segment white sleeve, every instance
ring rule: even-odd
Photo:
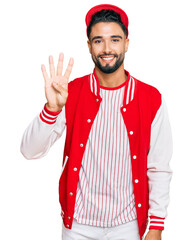
[[[60,138],[62,134],[66,127],[65,107],[61,111],[56,113],[48,111],[45,104],[44,108],[41,113],[37,116],[35,118],[29,125],[25,131],[22,138],[20,150],[23,155],[26,159],[37,159],[42,157],[46,155],[50,148],[54,143],[56,140]]]
[[[173,148],[172,139],[171,129],[169,121],[168,114],[165,102],[162,97],[162,103],[152,123],[151,130],[151,134],[150,147],[148,155],[147,172],[149,188],[149,210],[148,215],[150,218],[150,228],[163,229],[164,225],[164,220],[167,215],[167,209],[169,202],[169,187],[172,175],[172,171],[169,165],[172,155]]]

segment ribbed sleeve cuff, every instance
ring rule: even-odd
[[[44,122],[51,125],[52,123],[53,125],[56,121],[58,116],[62,110],[58,112],[53,112],[48,110],[46,106],[46,104],[45,104],[43,109],[41,113],[40,114],[40,119]]]
[[[150,222],[149,229],[155,229],[164,230],[164,222],[165,218],[161,218],[154,216],[150,216]]]

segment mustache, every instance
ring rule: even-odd
[[[116,54],[101,54],[97,56],[97,58],[111,56],[113,56],[118,58],[118,55]]]

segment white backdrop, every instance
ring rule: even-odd
[[[160,1],[154,0],[128,0],[94,1],[36,0],[31,1],[17,0],[18,1],[8,0],[0,3],[0,29],[1,33],[0,44],[0,102],[1,106],[0,131],[1,140],[0,161],[0,239],[7,240],[17,239],[24,240],[60,240],[62,221],[60,214],[60,207],[58,199],[58,182],[61,170],[64,139],[64,134],[54,145],[46,157],[32,161],[24,159],[20,152],[20,144],[22,135],[25,129],[32,120],[41,110],[45,102],[44,83],[40,65],[44,63],[48,70],[48,56],[53,55],[56,64],[60,52],[64,52],[66,65],[70,57],[74,57],[75,63],[71,76],[71,80],[89,73],[93,70],[93,64],[87,46],[86,30],[84,21],[86,13],[92,6],[102,3],[109,3],[117,5],[127,12],[130,20],[129,29],[130,46],[125,59],[125,68],[135,77],[158,88],[165,98],[167,105],[172,128],[174,144],[174,152],[171,164],[174,173],[171,184],[170,204],[168,208],[168,214],[163,235],[163,240],[186,239],[192,239],[192,231],[193,196],[191,185],[193,181],[192,137],[193,133],[193,116],[192,111],[193,97],[192,88],[193,75],[192,71],[193,59],[193,38],[192,27],[193,19],[191,1],[165,0]]]

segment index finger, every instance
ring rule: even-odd
[[[49,78],[48,73],[47,75],[46,69],[44,63],[43,65],[42,63],[41,68],[45,82],[48,82]]]
[[[73,67],[74,62],[73,58],[70,58],[67,68],[64,74],[64,77],[67,78],[68,81]]]

